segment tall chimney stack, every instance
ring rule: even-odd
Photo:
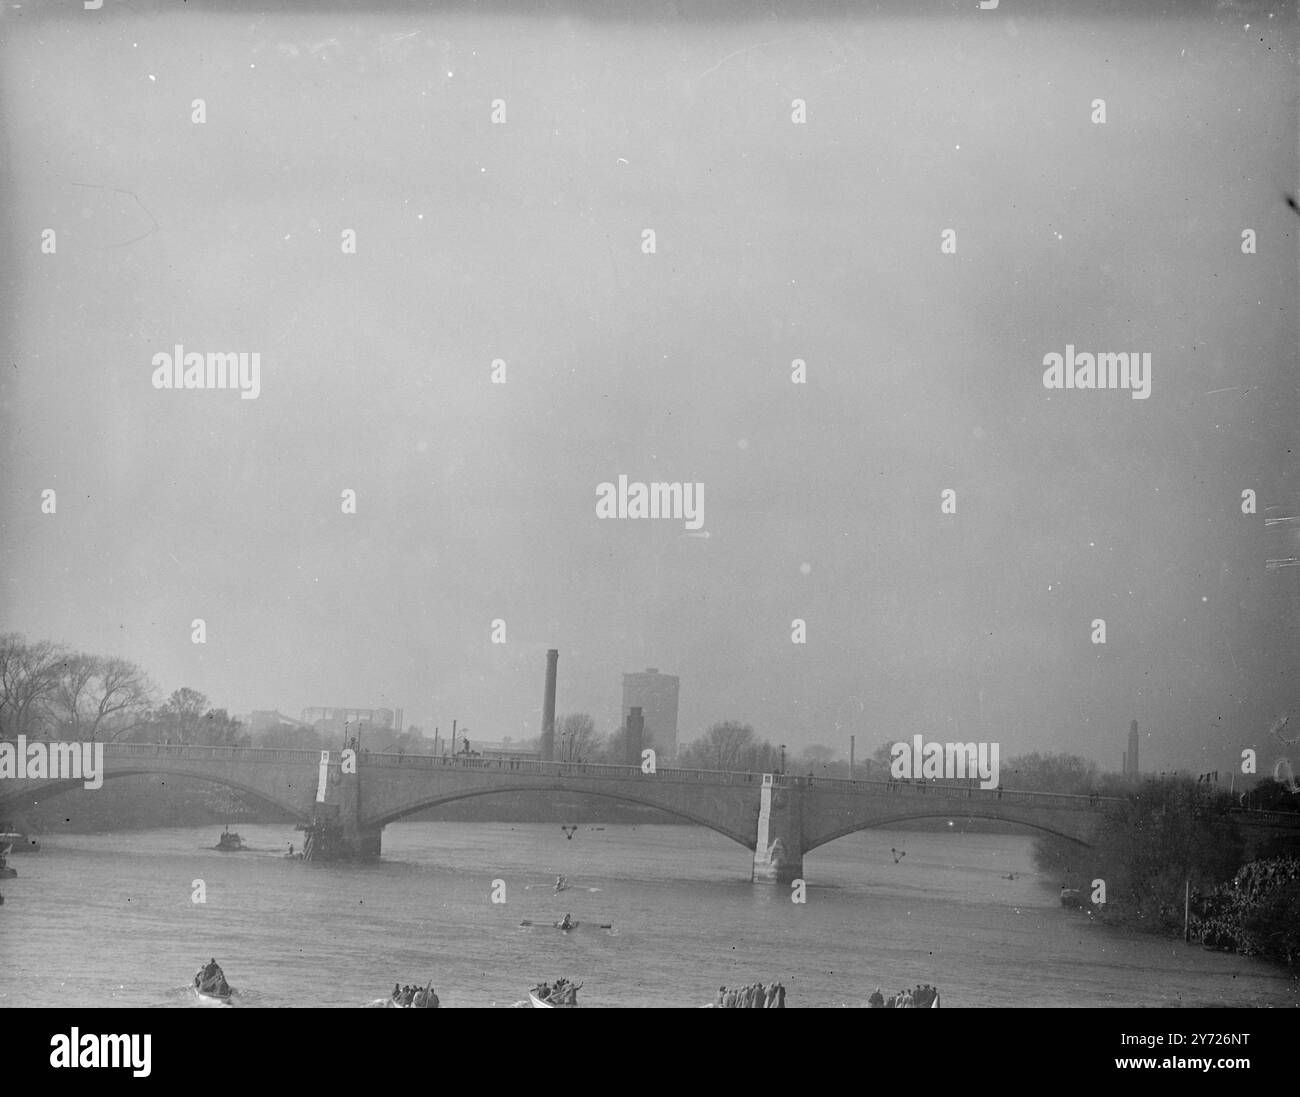
[[[559,654],[557,649],[548,649],[547,654],[547,668],[542,719],[541,750],[542,759],[546,761],[554,761],[555,713],[557,668]]]

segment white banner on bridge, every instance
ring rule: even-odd
[[[757,840],[757,848],[764,856],[769,848],[769,834],[772,786],[773,782],[771,774],[763,774],[760,795],[760,811],[758,819]]]
[[[322,751],[319,765],[318,780],[318,787],[316,797],[316,802],[321,803],[325,802],[328,786],[328,771],[330,756],[330,751]]]

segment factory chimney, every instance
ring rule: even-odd
[[[542,721],[540,752],[544,761],[554,761],[556,685],[558,658],[558,649],[548,649],[547,654],[547,666]]]

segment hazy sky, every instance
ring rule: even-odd
[[[1141,721],[1145,765],[1228,770],[1243,744],[1273,748],[1262,729],[1300,701],[1300,568],[1265,569],[1265,559],[1300,555],[1296,535],[1264,519],[1299,514],[1295,214],[1284,201],[1298,187],[1295,5],[1206,3],[1189,16],[952,2],[808,17],[809,5],[703,19],[693,3],[615,8],[595,21],[566,6],[427,10],[415,5],[270,14],[108,1],[100,12],[7,5],[1,18],[5,303],[0,422],[0,627],[140,661],[165,692],[188,684],[233,711],[331,704],[405,707],[408,722],[466,725],[484,739],[537,733],[547,647],[560,649],[558,707],[616,726],[623,672],[653,666],[681,677],[681,739],[730,717],[793,747],[858,739],[860,755],[902,734],[995,739],[1009,752],[1070,749],[1117,769],[1130,719]],[[704,484],[704,538],[675,520],[597,520],[596,485],[619,477]],[[189,350],[259,352],[261,393],[154,389],[152,356],[179,343]],[[1043,356],[1079,350],[1151,353],[1151,394],[1045,389]],[[940,514],[941,490],[957,491],[957,514]],[[207,644],[190,643],[192,619],[206,620]],[[1258,492],[1258,514],[1240,513],[1245,488]],[[791,643],[792,619],[807,621],[807,644]],[[794,358],[807,361],[807,384],[791,384]],[[940,253],[943,230],[956,230],[957,254]],[[357,514],[341,513],[342,490],[356,490]],[[57,514],[41,514],[44,489],[57,491]]]

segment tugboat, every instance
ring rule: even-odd
[[[533,1008],[573,1008],[577,1006],[576,994],[583,984],[574,984],[562,977],[552,985],[543,983],[529,989],[529,997]]]
[[[214,958],[194,976],[193,985],[196,996],[201,1004],[229,1004],[233,991],[229,985],[220,966],[216,962]]]
[[[245,847],[243,845],[241,837],[238,833],[229,831],[228,824],[223,831],[215,848],[220,851],[231,852],[243,851]]]

